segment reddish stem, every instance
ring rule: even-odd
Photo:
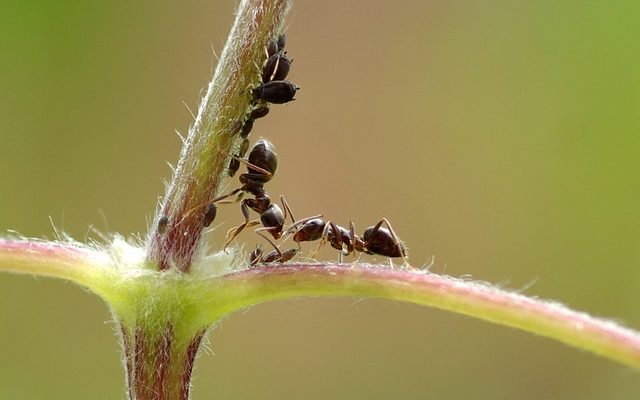
[[[196,332],[187,340],[177,338],[172,324],[168,323],[161,333],[152,332],[140,326],[127,329],[124,325],[120,325],[124,351],[129,400],[189,400],[190,384],[195,358],[205,332],[204,329]]]

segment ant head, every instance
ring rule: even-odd
[[[251,165],[253,165],[267,171],[271,174],[275,174],[277,168],[278,160],[273,144],[264,138],[256,142],[250,151],[248,160],[249,164],[248,169],[251,170]]]

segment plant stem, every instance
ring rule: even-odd
[[[242,0],[235,21],[206,94],[202,101],[195,121],[186,139],[171,183],[168,187],[160,212],[156,217],[147,245],[147,260],[156,264],[161,271],[174,267],[184,272],[189,271],[194,254],[201,246],[204,226],[203,217],[206,208],[221,189],[232,147],[237,144],[237,128],[246,118],[251,106],[252,96],[251,88],[259,85],[262,65],[266,58],[266,44],[281,32],[284,18],[289,6],[289,0]],[[165,229],[157,229],[158,220],[163,217],[167,218],[168,223]]]
[[[165,328],[172,324],[175,343],[188,343],[213,324],[231,313],[256,304],[278,299],[320,296],[381,298],[429,306],[516,328],[553,339],[640,370],[640,333],[613,322],[568,309],[560,304],[531,298],[480,283],[408,269],[401,270],[380,266],[361,264],[290,264],[273,267],[262,267],[220,276],[187,276],[132,269],[127,277],[123,275],[125,264],[118,267],[109,263],[118,259],[86,246],[36,241],[0,239],[0,271],[55,277],[71,280],[89,288],[114,307],[114,313],[128,334],[123,335],[127,361],[131,356],[133,332],[141,329],[144,347],[152,349]],[[171,358],[176,364],[188,359],[184,346],[173,349],[184,352]],[[150,354],[159,354],[156,350],[145,350]],[[131,370],[129,360],[126,369]]]
[[[205,333],[205,329],[189,333],[185,332],[177,333],[172,322],[167,322],[161,326],[146,326],[143,322],[132,326],[127,326],[121,323],[120,330],[124,351],[124,359],[127,381],[129,400],[185,400],[189,399],[192,372],[196,355]]]
[[[0,239],[0,271],[60,278],[72,281],[89,287],[97,278],[97,275],[103,275],[106,258],[103,253],[94,248],[76,243],[64,243],[22,239]]]
[[[380,266],[356,264],[295,264],[286,266],[264,267],[227,275],[219,279],[203,296],[211,301],[212,318],[216,318],[239,309],[271,300],[302,297],[325,296],[331,297],[346,296],[390,299],[434,307],[512,327],[557,340],[568,345],[583,349],[640,370],[640,333],[621,326],[611,321],[592,317],[585,313],[574,311],[560,304],[531,298],[496,288],[489,285],[420,271],[391,269]],[[218,299],[225,299],[222,305]]]

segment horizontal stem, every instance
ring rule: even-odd
[[[210,288],[211,308],[220,316],[241,308],[276,299],[315,296],[348,296],[391,299],[438,308],[512,327],[557,340],[568,345],[583,349],[640,370],[640,333],[603,319],[595,318],[585,313],[574,311],[558,303],[529,298],[523,295],[495,288],[487,284],[458,279],[417,270],[395,269],[379,266],[357,264],[292,264],[284,266],[258,268],[227,275]],[[214,297],[224,300],[225,305],[215,301]]]
[[[104,272],[104,256],[95,249],[75,243],[48,242],[35,240],[19,239],[0,239],[0,272],[9,272],[66,279],[87,286],[92,286],[95,281],[95,275]]]

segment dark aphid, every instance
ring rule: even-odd
[[[262,257],[262,263],[266,264],[278,262],[279,263],[284,263],[291,260],[297,253],[299,249],[292,248],[283,252],[276,248],[276,249],[267,254]]]
[[[265,255],[260,247],[258,247],[251,254],[251,266],[261,263],[266,264],[278,262],[279,263],[283,263],[288,261],[292,259],[297,253],[299,249],[292,248],[283,252],[275,245],[275,243],[266,236],[259,232],[256,233],[261,236],[270,243],[274,250],[266,254]]]
[[[249,117],[249,118],[254,120],[257,119],[264,117],[270,112],[269,107],[265,105],[259,107],[252,110],[252,111]]]
[[[168,223],[169,221],[167,216],[163,216],[158,220],[157,229],[158,233],[161,234],[165,233],[166,229],[167,229]]]
[[[274,81],[262,84],[253,90],[253,94],[256,99],[262,100],[276,104],[283,104],[292,101],[298,88],[295,84],[285,80],[286,81]]]
[[[278,51],[283,51],[285,47],[286,41],[286,35],[283,33],[279,35],[279,36],[277,39],[277,43]]]
[[[279,52],[269,57],[263,69],[262,78],[262,82],[265,83],[273,81],[279,81],[284,80],[290,71],[291,61],[285,54]]]
[[[234,135],[240,132],[243,126],[244,125],[242,121],[238,120],[232,123],[229,131],[230,133],[230,135]]]
[[[256,249],[251,252],[250,257],[250,266],[254,266],[262,261],[263,250],[258,246]]]
[[[244,157],[249,147],[249,140],[245,138],[241,144],[238,151],[238,157],[242,158],[243,157]]]
[[[246,137],[240,145],[238,151],[231,159],[229,163],[228,171],[229,177],[233,177],[239,168],[241,163],[239,159],[243,158],[248,150],[249,146],[249,141]]]
[[[274,39],[269,42],[266,49],[268,57],[269,57],[278,52],[278,40]]]
[[[210,204],[209,204],[204,214],[203,221],[204,226],[207,227],[213,222],[216,216],[217,212],[217,207],[212,203]]]
[[[262,82],[265,83],[270,82],[278,63],[278,61],[281,55],[280,53],[275,53],[268,58],[264,65],[262,72]]]
[[[281,81],[285,79],[289,73],[292,61],[284,54],[279,57],[279,61],[271,79],[273,81]]]
[[[240,166],[240,162],[237,158],[233,157],[232,157],[229,163],[228,170],[228,175],[231,177],[233,177],[236,173],[238,170]]]
[[[243,125],[240,133],[241,137],[246,139],[253,128],[254,120],[250,118],[245,121]]]

